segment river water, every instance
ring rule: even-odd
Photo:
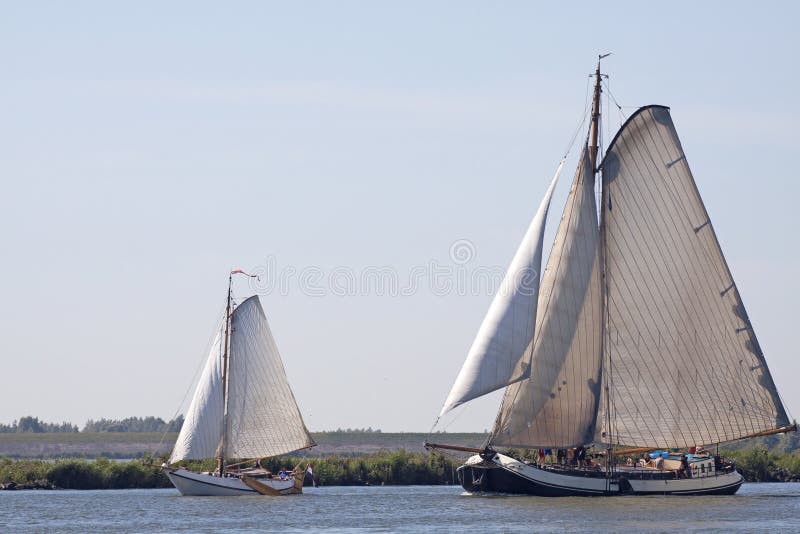
[[[0,491],[0,532],[204,532],[223,531],[304,532],[309,530],[332,532],[617,532],[670,532],[685,531],[708,532],[800,532],[800,483],[745,484],[735,496],[675,497],[654,496],[642,497],[546,498],[519,496],[481,496],[465,494],[460,487],[448,486],[306,488],[304,495],[278,498],[262,497],[180,497],[175,490],[35,491]]]

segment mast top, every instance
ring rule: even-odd
[[[601,81],[603,75],[600,70],[600,66],[601,60],[611,55],[611,53],[598,55],[597,67],[594,75],[595,81],[591,120],[590,149],[590,164],[593,171],[596,172],[597,166],[597,159],[598,151],[600,107]]]

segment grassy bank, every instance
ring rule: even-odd
[[[361,456],[328,456],[320,458],[296,457],[281,457],[265,460],[265,466],[274,472],[299,465],[311,464],[318,483],[323,486],[342,485],[440,485],[457,483],[455,470],[461,462],[452,458],[435,453],[429,454],[404,451],[387,452]],[[0,483],[6,485],[12,482],[20,487],[79,489],[167,488],[172,486],[165,475],[147,459],[118,463],[103,458],[93,461],[82,459],[38,460],[12,460],[7,458],[0,460]],[[736,461],[737,467],[750,482],[800,481],[800,455],[796,453],[772,453],[760,448],[729,452],[727,456]],[[182,462],[188,469],[204,471],[214,469],[214,460],[200,462]]]
[[[365,485],[442,485],[456,483],[455,469],[460,465],[459,461],[438,453],[425,454],[401,450],[399,451],[384,451],[380,453],[356,456],[350,455],[343,456],[335,455],[314,458],[289,456],[272,458],[262,461],[262,465],[274,473],[284,469],[291,469],[298,465],[304,468],[310,464],[313,468],[314,477],[319,485],[326,486],[333,485],[342,486]],[[212,459],[201,462],[180,462],[179,464],[196,471],[208,471],[214,469],[215,463]]]
[[[312,464],[315,477],[320,485],[440,485],[454,482],[457,462],[438,454],[425,454],[402,451],[395,451],[357,457],[333,456],[322,458],[280,457],[267,460],[265,466],[274,472],[300,464],[304,467],[308,464]],[[82,459],[40,460],[0,460],[0,483],[6,485],[12,482],[21,487],[51,487],[67,489],[115,489],[172,487],[163,473],[146,459],[119,463],[102,458],[95,461]],[[189,469],[204,471],[214,469],[214,460],[200,462],[180,462]]]
[[[104,458],[93,461],[83,459],[68,459],[51,461],[41,460],[16,460],[4,459],[0,460],[0,483],[6,485],[13,483],[20,487],[30,487],[72,489],[122,489],[172,487],[169,480],[157,469],[141,461],[134,461],[123,463],[114,462]]]
[[[737,468],[749,482],[800,482],[800,456],[799,452],[787,453],[771,452],[763,448],[753,448],[744,450],[726,452],[725,456],[735,461]]]

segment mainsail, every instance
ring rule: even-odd
[[[222,441],[223,421],[223,356],[223,324],[218,330],[186,416],[169,461],[171,463],[186,459],[202,459],[216,457],[219,453],[219,449]]]
[[[463,403],[526,378],[530,372],[531,343],[533,339],[538,297],[544,230],[551,197],[563,165],[562,161],[506,273],[500,289],[494,298],[462,367],[441,411],[440,416]]]
[[[591,441],[600,391],[601,295],[599,273],[599,237],[594,189],[594,178],[587,151],[584,149],[557,233],[540,288],[536,332],[530,377],[507,388],[490,441],[493,445],[530,447],[575,446]]]
[[[232,314],[231,325],[227,413],[226,457],[247,458],[273,456],[313,446],[314,442],[306,428],[289,385],[277,346],[274,340],[257,296],[252,296],[240,304]]]
[[[785,411],[687,163],[667,107],[651,106],[638,110],[621,129],[612,142],[602,163],[605,219],[605,267],[607,310],[604,368],[610,395],[600,406],[610,405],[610,414],[603,411],[597,419],[604,425],[600,440],[630,445],[660,447],[683,447],[728,441],[789,424]]]
[[[240,304],[232,313],[227,383],[227,403],[223,399],[223,363],[224,341],[223,326],[219,329],[170,459],[170,463],[186,459],[205,459],[219,456],[224,436],[224,455],[230,458],[250,458],[274,456],[313,446],[314,442],[305,426],[288,382],[278,350],[257,296],[252,296]],[[227,405],[227,418],[223,415]]]

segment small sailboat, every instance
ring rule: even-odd
[[[440,417],[457,406],[504,387],[503,402],[483,449],[428,443],[427,447],[475,453],[458,470],[459,481],[466,490],[557,496],[643,494],[733,494],[744,481],[735,466],[703,450],[728,441],[797,430],[790,422],[697,188],[667,106],[650,105],[639,109],[622,125],[599,163],[598,143],[602,77],[598,60],[589,130],[547,265],[540,279],[544,227],[557,172],[489,310],[442,409]],[[533,449],[544,459],[546,450],[561,451],[574,461],[527,462],[499,452],[502,448]],[[596,461],[584,461],[582,451],[594,445]],[[600,210],[596,204],[595,181],[600,180]]]
[[[310,448],[315,444],[305,425],[289,385],[280,355],[258,297],[253,295],[234,307],[231,291],[232,277],[239,274],[251,277],[239,269],[230,273],[226,310],[169,461],[162,467],[174,486],[184,495],[223,496],[248,495],[282,495],[302,493],[305,471],[298,467],[275,475],[261,467],[260,459]],[[217,458],[217,468],[212,472],[195,472],[171,465],[182,460]],[[228,458],[238,459],[237,463],[225,463]]]

